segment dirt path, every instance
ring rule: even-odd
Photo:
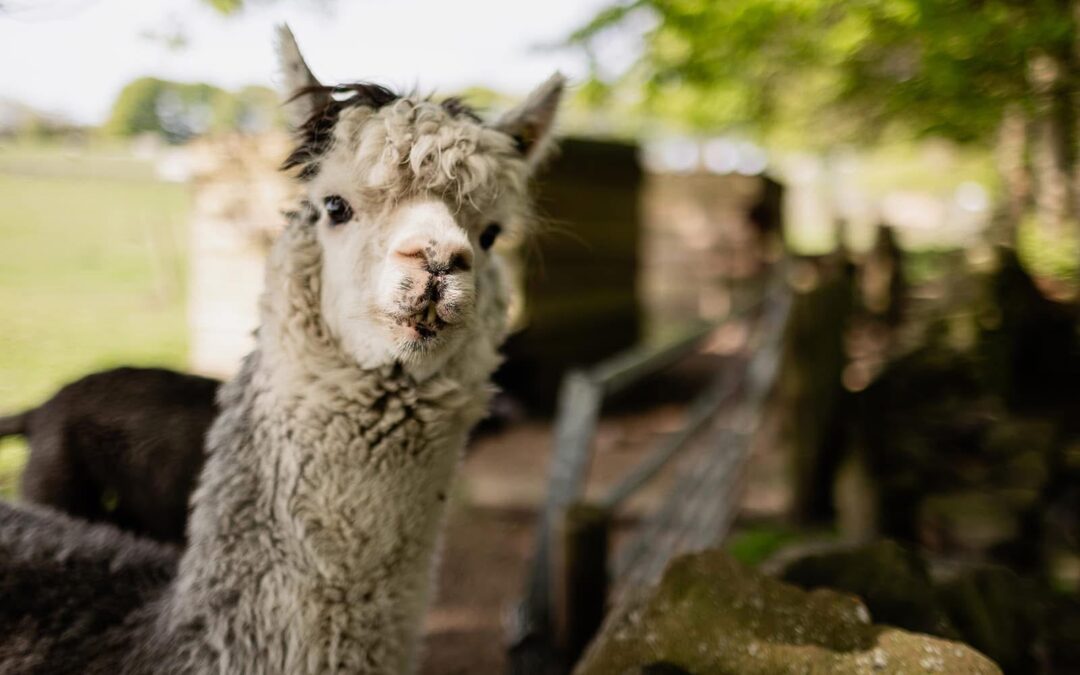
[[[546,488],[547,466],[551,450],[551,426],[545,422],[526,422],[477,439],[470,449],[450,512],[435,601],[426,621],[426,653],[421,671],[423,675],[491,674],[504,672],[506,641],[505,618],[522,593],[528,558],[532,549],[535,515]],[[674,430],[682,415],[680,406],[665,405],[604,419],[597,429],[589,492],[598,492],[621,476],[647,452],[659,434]],[[643,495],[642,508],[655,497]],[[664,489],[662,479],[655,490]]]

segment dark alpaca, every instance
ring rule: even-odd
[[[34,640],[6,639],[0,649],[0,673],[49,673],[53,675],[120,675],[114,664],[103,668],[98,662],[101,654],[132,652],[131,634],[122,627],[148,620],[138,611],[161,594],[175,574],[180,551],[177,547],[139,538],[106,525],[91,525],[51,509],[29,505],[15,506],[0,501],[0,548],[3,565],[0,571],[0,615],[20,617],[22,629],[33,629]],[[77,586],[59,583],[65,579],[79,579]],[[93,607],[93,618],[88,620],[87,608]]]
[[[41,406],[17,415],[0,418],[0,435],[26,434],[31,453],[22,480],[22,499],[47,505],[81,518],[109,523],[163,541],[179,542],[184,539],[188,499],[203,463],[205,435],[217,413],[215,397],[220,381],[162,369],[124,367],[92,374],[65,386]]]

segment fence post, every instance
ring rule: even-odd
[[[845,332],[850,318],[854,291],[852,271],[843,257],[833,257],[801,261],[796,269],[805,276],[804,287],[793,292],[792,302],[784,337],[783,364],[780,378],[784,443],[790,456],[793,477],[792,514],[802,523],[832,519],[831,495],[834,475],[844,443],[844,404],[846,399],[842,376],[846,362]]]
[[[599,506],[578,502],[571,505],[563,512],[559,523],[552,570],[555,634],[559,650],[570,668],[580,658],[589,643],[599,630],[605,615],[608,596],[608,556],[611,516],[609,511]]]

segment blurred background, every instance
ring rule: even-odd
[[[463,98],[493,116],[558,69],[573,82],[560,119],[563,151],[538,181],[542,233],[511,251],[519,290],[496,410],[472,444],[451,524],[442,595],[429,620],[429,673],[488,672],[503,665],[506,608],[517,602],[563,498],[546,473],[568,404],[557,394],[566,374],[586,372],[597,381],[635,363],[634,382],[605,406],[586,445],[592,467],[578,497],[593,502],[685,428],[716,374],[739,363],[777,362],[776,385],[758,406],[744,456],[687,507],[726,515],[694,520],[704,542],[805,587],[830,586],[863,596],[877,621],[968,642],[1012,672],[1080,672],[1080,340],[1080,3],[1063,0],[634,0],[547,0],[541,3],[303,0],[0,0],[0,412],[27,409],[85,373],[122,364],[161,366],[228,378],[250,346],[263,260],[295,188],[276,169],[288,150],[273,49],[274,26],[288,21],[313,71],[325,83],[364,80]],[[715,433],[694,434],[694,446],[660,462],[614,521],[615,538],[630,536],[665,560],[691,543],[662,544],[652,525],[681,485],[724,447]],[[0,496],[15,499],[27,448],[20,437],[0,438]],[[764,324],[780,288],[787,304],[779,324]]]

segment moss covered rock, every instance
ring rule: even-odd
[[[815,673],[839,675],[862,673],[946,673],[953,675],[1001,673],[995,664],[971,648],[955,642],[871,624],[869,611],[857,598],[831,591],[804,591],[747,568],[720,550],[680,557],[670,565],[659,585],[629,602],[607,621],[603,630],[575,671],[576,675],[620,675],[644,672],[685,672],[697,674],[766,675],[786,673]]]
[[[954,639],[959,636],[935,593],[931,579],[924,563],[918,555],[894,542],[885,540],[866,545],[810,554],[790,562],[779,574],[780,579],[806,589],[825,587],[857,595],[866,603],[876,621],[908,630]]]

